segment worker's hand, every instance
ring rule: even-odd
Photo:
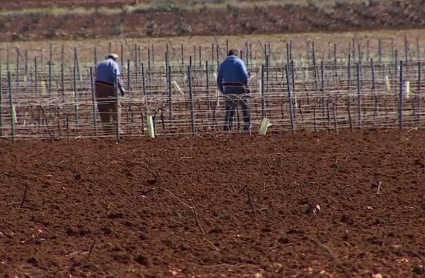
[[[124,96],[126,92],[127,91],[123,88],[121,91],[121,94],[124,98]]]

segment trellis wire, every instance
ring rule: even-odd
[[[421,91],[422,65],[418,41],[415,56],[405,41],[405,52],[406,66],[397,58],[397,49],[391,49],[391,56],[385,55],[380,39],[377,55],[372,55],[369,42],[365,56],[361,47],[354,40],[345,59],[337,53],[338,46],[333,43],[333,55],[330,45],[324,59],[318,59],[314,42],[307,42],[307,60],[294,56],[292,41],[287,44],[285,59],[277,61],[273,59],[278,52],[272,52],[270,44],[260,42],[263,53],[261,61],[252,57],[252,45],[245,42],[242,54],[254,76],[250,82],[252,123],[259,127],[264,116],[270,118],[273,125],[272,130],[327,130],[339,131],[346,128],[353,129],[353,124],[359,128],[400,128],[421,126],[422,104]],[[202,51],[194,47],[193,56],[189,56],[189,65],[185,65],[184,48],[182,48],[182,59],[173,57],[173,46],[167,44],[163,64],[155,63],[154,47],[148,47],[147,69],[136,44],[131,59],[124,60],[124,47],[121,48],[122,71],[131,89],[123,99],[122,127],[126,135],[137,136],[147,136],[146,116],[153,115],[156,136],[165,136],[173,134],[197,134],[222,131],[224,107],[222,99],[216,89],[215,78],[211,78],[223,57],[222,48],[216,43],[211,46],[212,61],[201,61]],[[102,125],[97,116],[93,82],[94,66],[98,60],[96,47],[93,54],[95,63],[87,67],[81,65],[79,53],[75,47],[72,62],[65,60],[63,47],[59,63],[52,62],[53,50],[49,52],[49,60],[45,65],[39,62],[40,57],[34,57],[33,68],[26,59],[23,69],[19,61],[24,59],[17,49],[16,68],[12,70],[10,60],[10,49],[8,46],[6,63],[7,83],[0,66],[0,106],[0,137],[33,138],[60,138],[64,136],[103,136],[98,127]],[[407,92],[406,80],[410,82],[411,94]],[[12,115],[13,109],[17,111],[15,124]],[[398,85],[400,89],[398,94],[393,91]],[[351,120],[357,116],[357,125]],[[355,85],[352,76],[355,70]],[[7,91],[9,96],[3,95]]]

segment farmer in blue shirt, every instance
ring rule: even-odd
[[[99,63],[96,68],[95,87],[95,92],[97,101],[97,105],[105,134],[106,136],[114,132],[114,126],[111,122],[111,118],[116,123],[116,122],[120,123],[121,115],[121,106],[119,98],[118,100],[118,109],[116,106],[116,102],[114,85],[115,81],[115,75],[117,75],[118,83],[117,94],[118,98],[122,97],[125,93],[120,76],[121,75],[118,63],[117,64],[118,54],[112,53],[108,55],[107,59]]]
[[[225,103],[225,107],[226,111],[224,123],[224,130],[227,131],[230,129],[235,114],[236,104],[234,102],[235,98],[229,95],[237,95],[237,100],[241,105],[243,116],[244,126],[244,130],[250,130],[250,119],[247,95],[249,94],[248,83],[249,77],[250,75],[245,65],[244,61],[237,57],[238,50],[233,49],[228,52],[228,57],[221,63],[217,77],[217,84],[220,92],[227,96],[227,99]]]

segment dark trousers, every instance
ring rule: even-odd
[[[120,124],[121,118],[121,104],[119,99],[118,102],[118,108],[116,103],[115,90],[113,84],[109,84],[102,82],[95,82],[95,92],[99,114],[102,124],[104,132],[104,135],[114,134],[116,123]]]
[[[250,130],[251,125],[250,118],[249,104],[249,100],[246,94],[248,90],[244,87],[234,86],[226,86],[223,93],[226,97],[225,106],[226,111],[225,115],[224,124],[224,130],[229,131],[233,123],[233,120],[235,116],[238,105],[241,107],[243,118],[244,125],[243,128],[245,130]]]

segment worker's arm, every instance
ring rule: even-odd
[[[120,71],[118,63],[114,62],[111,63],[113,72],[116,73],[118,79],[119,76],[120,77],[121,74]]]
[[[217,76],[217,85],[221,93],[222,91],[222,94],[224,89],[223,86],[223,64],[222,64],[219,69]]]
[[[125,90],[123,87],[123,83],[121,77],[120,77],[121,75],[118,63],[114,62],[116,63],[112,63],[112,68],[114,72],[116,75],[118,86],[118,88],[123,96],[124,96]]]
[[[247,69],[243,60],[239,59],[238,58],[237,64],[240,74],[241,81],[246,87],[248,84],[249,74]]]
[[[119,78],[117,84],[118,82],[118,87],[122,95],[123,97],[125,93],[126,92],[123,86],[123,82],[121,78]]]

